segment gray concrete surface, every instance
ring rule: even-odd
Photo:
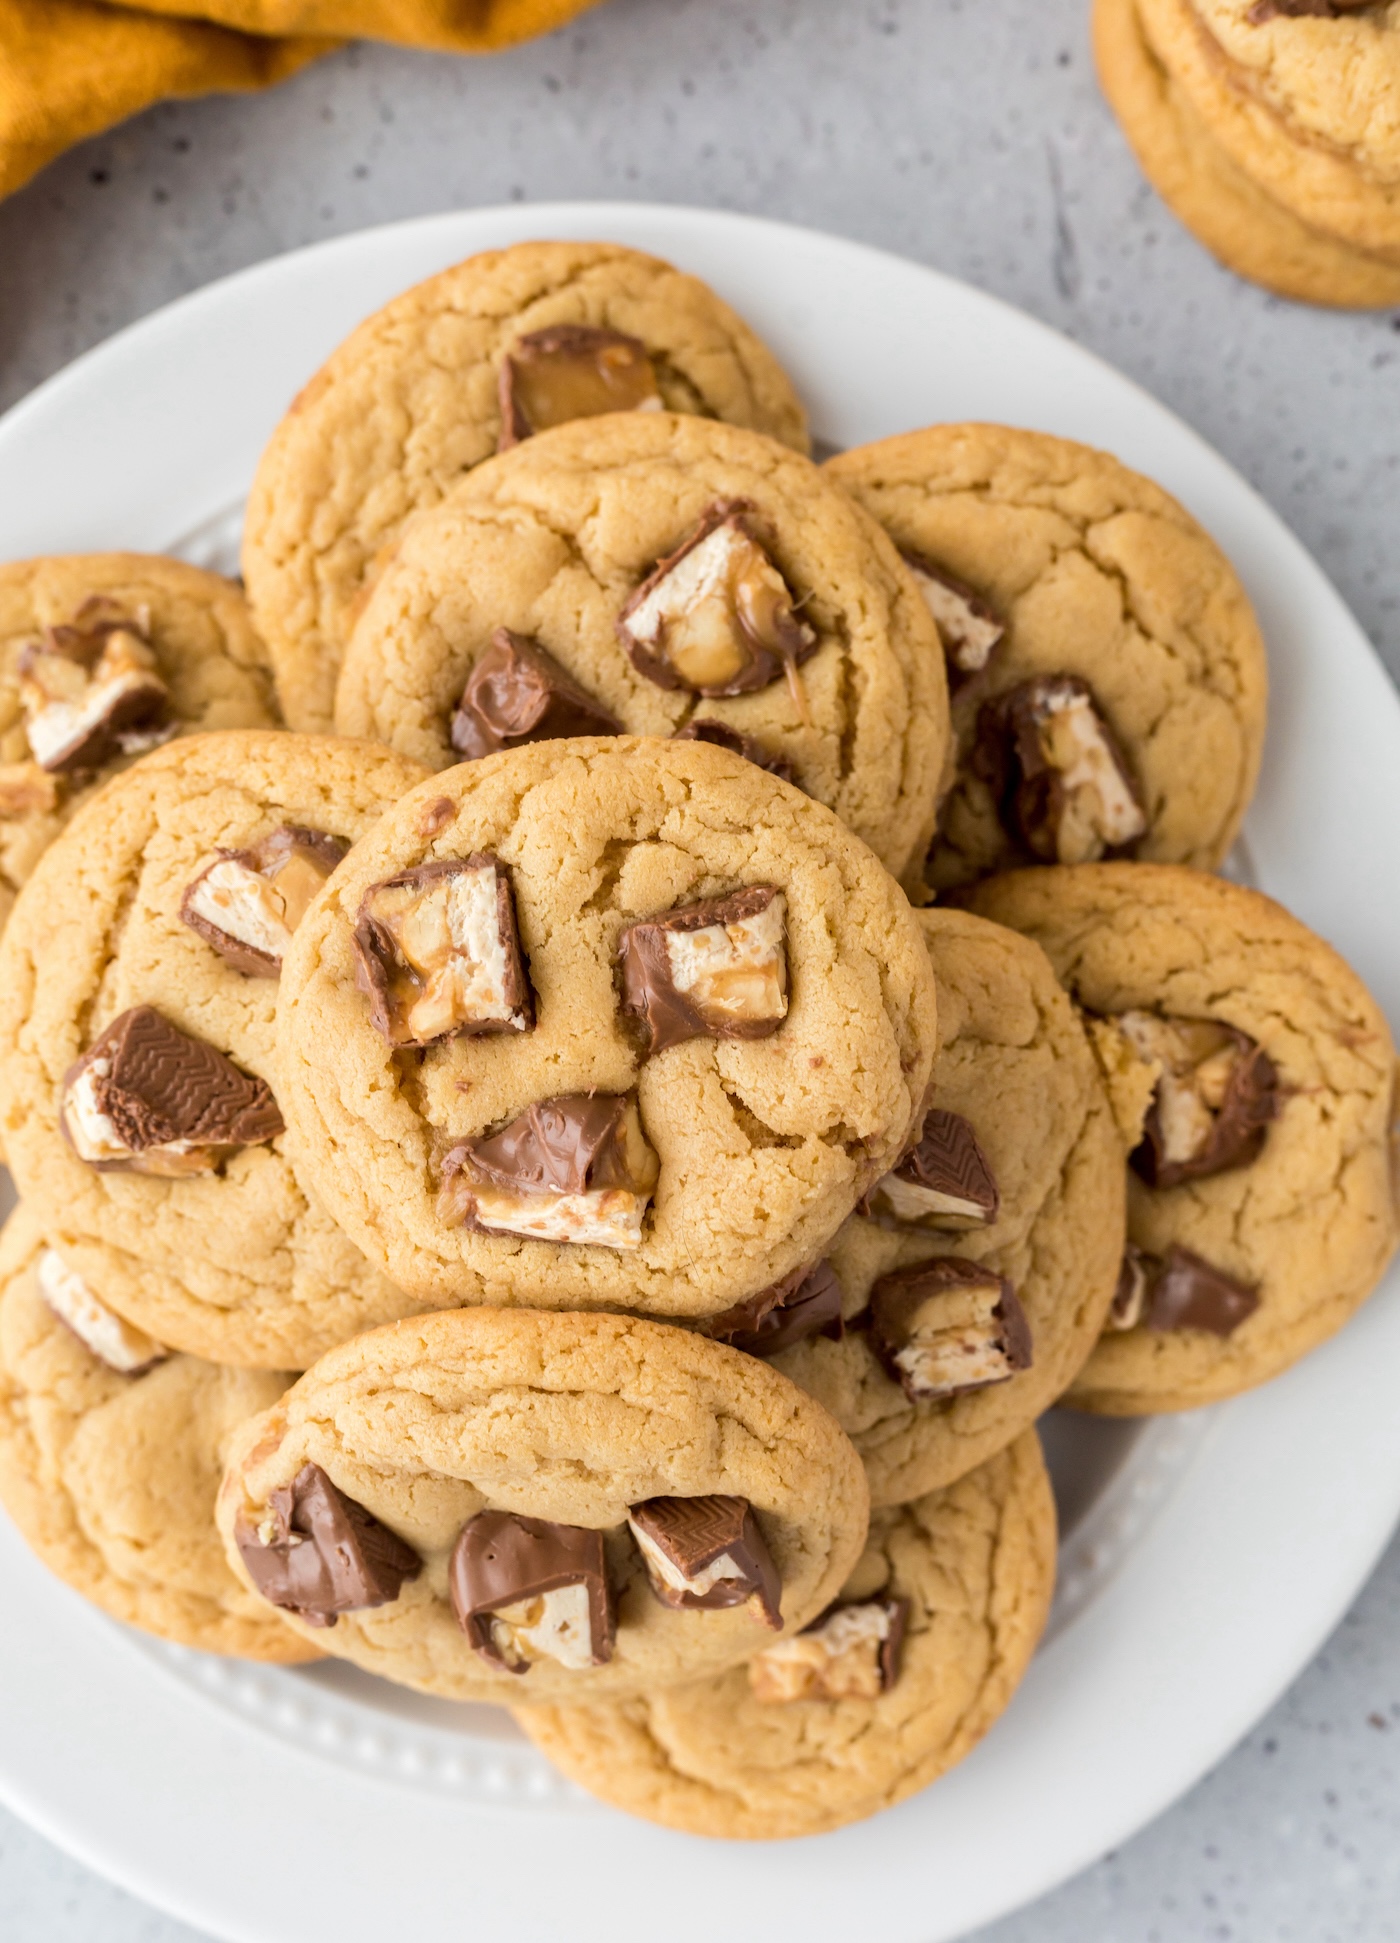
[[[1002,295],[1093,347],[1154,391],[1213,440],[1277,507],[1338,583],[1393,670],[1400,674],[1400,550],[1394,542],[1400,457],[1400,316],[1337,316],[1286,306],[1222,273],[1174,224],[1142,182],[1095,90],[1087,47],[1087,0],[618,0],[549,39],[484,63],[354,47],[265,98],[166,105],[62,160],[0,210],[0,406],[127,321],[220,274],[295,245],[408,214],[517,199],[602,196],[691,202],[782,216],[894,248]],[[1400,1936],[1400,1550],[1396,1547],[1329,1646],[1257,1732],[1184,1802],[1126,1847],[1038,1905],[984,1932],[982,1943],[1197,1943],[1382,1943]],[[135,1904],[0,1815],[0,1935],[9,1943],[176,1943],[194,1933]]]

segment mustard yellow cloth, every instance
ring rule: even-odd
[[[595,0],[140,0],[0,0],[0,196],[10,193],[71,144],[103,130],[159,99],[218,91],[245,91],[272,85],[348,38],[374,38],[454,52],[485,52],[550,31]]]

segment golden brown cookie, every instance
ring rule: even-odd
[[[248,507],[242,562],[253,608],[271,648],[280,697],[290,723],[300,730],[329,730],[341,652],[364,590],[411,515],[434,505],[467,473],[524,429],[502,406],[530,404],[530,371],[506,399],[502,391],[541,348],[538,334],[573,329],[592,333],[595,349],[617,361],[617,401],[633,409],[663,407],[764,431],[805,453],[807,436],[804,412],[777,361],[743,321],[702,282],[653,257],[608,243],[529,242],[475,256],[413,288],[363,322],[296,398],[261,460]],[[575,385],[567,370],[552,415],[597,410],[610,400],[606,380]],[[622,345],[598,345],[597,333],[623,339]]]

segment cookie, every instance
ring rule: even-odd
[[[826,468],[884,527],[917,570],[940,621],[952,676],[956,774],[927,864],[928,883],[941,892],[1017,863],[1087,861],[1110,853],[1214,868],[1232,844],[1257,780],[1264,733],[1267,683],[1263,644],[1249,603],[1225,556],[1189,514],[1157,486],[1104,453],[1044,434],[976,424],[935,426],[841,454]]]
[[[870,519],[810,463],[759,434],[692,417],[636,414],[576,423],[528,441],[479,468],[466,483],[409,527],[376,584],[349,644],[337,694],[336,723],[342,733],[377,737],[434,768],[548,736],[619,732],[664,736],[729,730],[750,739],[746,752],[826,803],[898,875],[928,847],[947,744],[946,686],[937,636],[914,581]],[[727,625],[712,588],[727,573],[733,606]],[[719,636],[699,635],[683,604],[688,598]],[[652,641],[669,588],[683,587],[664,613],[665,649]],[[771,618],[751,633],[764,601]]]
[[[1010,930],[955,910],[935,908],[918,913],[938,989],[940,1043],[923,1143],[871,1196],[872,1214],[853,1218],[831,1246],[828,1261],[844,1297],[845,1331],[835,1340],[818,1326],[772,1356],[773,1364],[819,1400],[850,1435],[865,1464],[874,1505],[896,1504],[953,1482],[1012,1442],[1067,1388],[1096,1343],[1117,1284],[1125,1232],[1124,1150],[1085,1030],[1039,948]],[[920,1336],[908,1314],[922,1294],[930,1299],[921,1319],[941,1365],[919,1367]]]
[[[247,512],[242,563],[254,612],[271,648],[281,703],[294,729],[329,730],[340,655],[364,589],[412,515],[436,504],[473,467],[532,429],[613,408],[686,412],[763,431],[800,451],[807,451],[806,418],[785,374],[759,338],[705,284],[650,256],[607,243],[529,242],[470,258],[401,295],[358,327],[294,401],[260,462]]]
[[[612,1704],[518,1706],[513,1710],[520,1725],[566,1776],[616,1807],[683,1832],[720,1838],[763,1840],[814,1834],[859,1820],[911,1796],[963,1759],[1005,1710],[1030,1661],[1048,1614],[1055,1568],[1055,1511],[1037,1439],[1030,1431],[955,1484],[872,1516],[868,1544],[834,1611],[805,1633],[718,1677]]]
[[[336,858],[423,772],[382,747],[279,733],[245,732],[186,738],[144,758],[77,813],[20,895],[0,950],[0,1060],[6,1153],[19,1188],[62,1257],[122,1314],[168,1346],[224,1363],[300,1369],[333,1342],[416,1306],[375,1271],[296,1181],[277,1099],[273,1028],[281,949]]]
[[[1140,1127],[1129,1176],[1128,1251],[1109,1326],[1066,1398],[1078,1407],[1116,1416],[1185,1409],[1235,1394],[1274,1376],[1338,1329],[1371,1291],[1393,1253],[1397,1235],[1389,1152],[1395,1054],[1385,1017],[1359,979],[1336,953],[1267,896],[1180,868],[1106,865],[1013,874],[980,887],[971,898],[980,913],[1023,931],[1040,943],[1077,1002],[1098,1019],[1097,1033],[1126,1119]]]
[[[166,557],[113,553],[51,557],[0,564],[0,925],[42,853],[97,786],[156,743],[190,731],[270,727],[277,722],[267,655],[236,584]]]
[[[1094,15],[1095,56],[1102,88],[1145,174],[1176,215],[1226,267],[1282,295],[1310,303],[1349,308],[1387,307],[1400,301],[1400,264],[1362,251],[1308,223],[1271,193],[1270,181],[1247,174],[1219,142],[1173,71],[1161,61],[1147,38],[1136,0],[1096,0]]]
[[[475,1308],[422,1317],[376,1330],[331,1352],[236,1440],[220,1496],[218,1519],[235,1572],[279,1607],[306,1642],[414,1689],[459,1700],[622,1696],[726,1667],[809,1623],[835,1595],[862,1551],[869,1507],[859,1461],[838,1428],[814,1402],[759,1362],[680,1330],[631,1318]]]
[[[932,975],[917,923],[897,885],[829,810],[746,760],[702,743],[621,737],[533,744],[444,771],[407,795],[356,848],[296,936],[283,971],[278,1018],[280,1093],[306,1184],[374,1263],[420,1302],[487,1302],[543,1308],[613,1307],[673,1318],[714,1313],[818,1258],[855,1203],[902,1151],[931,1073],[937,1020]]]
[[[237,1425],[273,1404],[292,1378],[267,1372],[228,1370],[165,1350],[124,1326],[46,1245],[32,1211],[23,1205],[8,1220],[0,1240],[0,1500],[42,1562],[77,1591],[115,1617],[188,1647],[285,1664],[318,1656],[229,1571],[212,1516],[227,1445]],[[89,1347],[79,1328],[106,1351],[107,1360]]]

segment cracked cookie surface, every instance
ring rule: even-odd
[[[618,1704],[521,1706],[512,1710],[523,1728],[565,1775],[614,1806],[687,1833],[730,1839],[774,1839],[819,1833],[864,1818],[919,1791],[964,1758],[1004,1711],[1031,1658],[1048,1614],[1055,1568],[1055,1511],[1037,1437],[1026,1431],[1011,1446],[951,1486],[872,1516],[866,1551],[843,1589],[843,1601],[901,1598],[909,1602],[899,1677],[877,1697],[761,1702],[753,1696],[747,1668]]]
[[[642,342],[652,359],[661,400],[667,408],[750,427],[807,451],[806,417],[781,366],[748,326],[702,282],[651,256],[608,243],[530,242],[473,257],[405,292],[359,326],[296,398],[260,461],[247,514],[242,562],[254,611],[271,647],[282,705],[293,728],[329,730],[340,656],[361,595],[411,515],[437,503],[466,473],[496,451],[502,424],[497,382],[505,353],[523,335],[561,324],[618,330]]]
[[[114,1019],[133,1006],[151,1005],[177,1028],[219,1049],[243,1071],[279,1090],[274,1058],[275,978],[248,977],[179,917],[188,884],[225,849],[243,850],[286,823],[353,840],[423,774],[415,764],[373,745],[276,733],[246,732],[184,739],[146,757],[84,808],[42,859],[0,942],[0,1046],[6,1152],[18,1185],[60,1252],[117,1310],[165,1344],[221,1362],[298,1369],[335,1341],[415,1307],[366,1261],[292,1174],[288,1135],[235,1151],[216,1171],[185,1179],[95,1169],[80,1159],[62,1132],[59,1109],[65,1074]]]
[[[475,1309],[420,1317],[372,1332],[326,1355],[271,1412],[243,1427],[220,1494],[219,1522],[236,1572],[245,1573],[233,1536],[241,1515],[257,1520],[269,1495],[310,1462],[416,1551],[424,1566],[387,1605],[341,1613],[334,1627],[315,1629],[291,1614],[285,1623],[338,1657],[417,1689],[456,1699],[513,1701],[530,1692],[550,1700],[581,1691],[617,1697],[732,1665],[776,1637],[747,1610],[673,1611],[654,1597],[626,1528],[628,1507],[656,1497],[739,1496],[752,1506],[781,1579],[784,1631],[803,1627],[832,1599],[860,1555],[869,1507],[859,1460],[836,1425],[808,1396],[754,1359],[673,1328],[632,1318]],[[519,1675],[493,1665],[470,1645],[448,1602],[449,1560],[464,1523],[488,1509],[604,1532],[616,1608],[615,1646],[606,1664],[571,1669],[543,1657]]]
[[[1129,1173],[1129,1240],[1153,1258],[1181,1246],[1258,1293],[1258,1306],[1228,1334],[1140,1326],[1104,1335],[1066,1397],[1079,1408],[1124,1415],[1194,1407],[1242,1391],[1278,1373],[1337,1330],[1373,1288],[1396,1247],[1396,1227],[1389,1154],[1395,1055],[1387,1022],[1364,985],[1331,948],[1266,896],[1212,877],[1176,868],[1109,865],[1010,874],[971,893],[975,909],[1036,939],[1079,1004],[1109,1019],[1135,1008],[1176,1018],[1217,1020],[1255,1039],[1277,1068],[1281,1107],[1251,1163],[1160,1190]]]
[[[456,761],[448,726],[469,674],[501,625],[536,641],[630,733],[669,736],[696,719],[720,720],[789,764],[798,783],[862,837],[897,877],[927,849],[948,741],[946,685],[937,635],[916,585],[875,525],[813,466],[772,440],[706,420],[635,414],[583,421],[540,435],[483,466],[433,511],[413,522],[377,581],[348,647],[337,696],[335,721],[343,733],[377,737],[437,769]],[[617,636],[618,613],[658,559],[671,553],[716,501],[749,500],[817,644],[788,683],[780,676],[755,692],[712,698],[658,685],[635,665]]]

